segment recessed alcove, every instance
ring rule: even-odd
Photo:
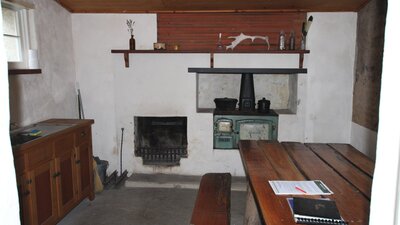
[[[268,76],[264,75],[254,75],[254,85],[256,102],[264,97],[271,101],[271,108],[280,112],[287,114],[296,114],[297,110],[297,80],[298,75],[279,74],[281,75]],[[198,112],[212,112],[212,110],[215,106],[214,99],[226,97],[239,99],[241,75],[225,74],[220,74],[216,76],[215,74],[202,74],[197,76],[197,108]]]
[[[307,73],[307,69],[299,68],[189,68],[188,72],[196,72],[196,102],[197,112],[212,112],[215,107],[214,99],[227,97],[230,98],[239,98],[241,76],[237,76],[243,73],[254,74],[254,91],[256,103],[260,99],[265,98],[271,101],[271,108],[278,112],[280,114],[296,114],[297,110],[297,96],[298,74]]]

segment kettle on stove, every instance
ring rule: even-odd
[[[259,100],[257,106],[258,104],[258,112],[263,113],[269,113],[270,107],[270,101],[265,99],[266,98],[261,98],[263,99]]]

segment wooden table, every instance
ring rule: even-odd
[[[281,143],[274,141],[244,141],[240,141],[239,147],[241,156],[249,182],[250,188],[256,204],[260,218],[268,225],[294,225],[295,223],[286,199],[288,196],[276,196],[268,183],[268,180],[321,180],[335,193],[326,197],[335,200],[341,215],[351,225],[367,225],[369,217],[370,199],[374,162],[349,145],[343,144],[312,144],[290,143]],[[247,224],[258,224],[247,221],[244,222]]]

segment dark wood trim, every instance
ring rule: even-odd
[[[111,4],[107,1],[79,0],[55,0],[61,5],[73,13],[185,13],[206,12],[211,13],[220,12],[227,13],[260,12],[264,13],[299,12],[326,12],[357,11],[369,1],[367,0],[348,0],[326,1],[322,3],[318,0],[300,1],[285,0],[257,1],[231,1],[225,0],[217,1],[201,1],[194,4],[190,2],[181,0],[167,1],[152,0],[142,1],[116,0]]]
[[[310,50],[250,50],[252,51],[246,50],[231,50],[227,51],[223,50],[221,51],[213,50],[215,51],[205,50],[132,50],[118,49],[114,49],[110,51],[112,52],[110,53],[124,53],[122,54],[129,53],[143,53],[152,54],[173,53],[194,53],[194,54],[198,53],[211,54],[209,53],[220,54],[306,54],[310,53]]]
[[[188,72],[191,73],[222,74],[241,74],[245,73],[256,74],[264,74],[268,75],[273,74],[292,74],[307,73],[307,69],[301,68],[188,68]]]
[[[9,71],[8,69],[8,74],[10,75],[14,75],[31,74],[41,74],[42,72],[42,70],[40,69],[10,69]]]

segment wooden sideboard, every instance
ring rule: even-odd
[[[36,139],[23,144],[13,146],[13,153],[17,179],[21,213],[21,220],[24,225],[44,225],[55,224],[59,221],[71,210],[85,198],[94,199],[92,147],[91,126],[95,121],[92,120],[52,119],[35,124],[39,127],[42,126],[50,127],[55,126],[59,126],[57,131],[46,134]]]

